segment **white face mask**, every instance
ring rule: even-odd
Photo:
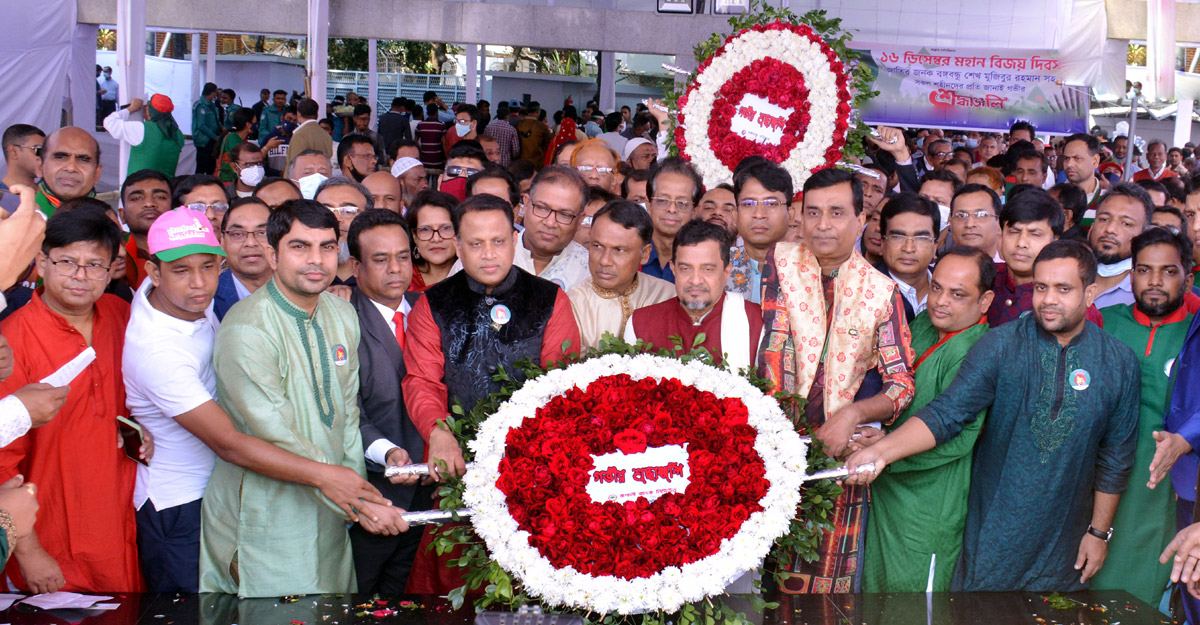
[[[244,168],[240,171],[239,176],[240,181],[244,184],[251,187],[257,186],[261,182],[265,175],[265,168],[260,165],[252,165]]]
[[[455,123],[455,131],[459,137],[463,137],[470,133],[471,129],[471,123]]]
[[[296,181],[300,189],[303,198],[310,200],[314,199],[318,188],[327,178],[319,173],[313,173]]]
[[[621,133],[623,133],[626,129],[626,125],[623,121],[618,127],[616,131],[616,132]]]

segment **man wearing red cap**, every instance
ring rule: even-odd
[[[163,94],[154,94],[146,107],[141,99],[133,99],[127,108],[113,112],[104,119],[103,124],[107,132],[116,139],[126,141],[131,145],[127,171],[134,172],[144,169],[152,169],[160,172],[170,178],[175,176],[179,158],[184,142],[183,134],[172,115],[174,105],[170,98]],[[144,120],[130,120],[130,116],[143,110]]]

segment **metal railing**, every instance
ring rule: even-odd
[[[406,97],[419,102],[423,102],[423,94],[428,91],[434,91],[447,103],[462,101],[465,97],[465,77],[453,75],[394,73],[377,73],[377,100],[372,107],[376,113],[388,110],[394,97]],[[368,95],[369,72],[359,71],[328,70],[326,81],[326,91],[327,101],[338,95],[344,96],[348,91],[353,91],[365,99]]]

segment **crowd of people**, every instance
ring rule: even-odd
[[[434,508],[436,484],[465,472],[462,449],[444,421],[456,403],[468,407],[500,387],[493,374],[526,358],[549,364],[618,338],[656,351],[698,346],[732,369],[758,370],[778,391],[804,398],[789,416],[852,470],[813,563],[796,557],[779,589],[786,593],[1123,589],[1156,606],[1173,579],[1197,593],[1200,525],[1192,525],[1200,457],[1200,396],[1196,390],[1200,176],[1191,144],[1172,149],[1153,140],[1125,172],[1129,139],[1096,132],[1044,140],[1024,121],[1001,133],[876,128],[864,159],[816,172],[797,190],[789,172],[759,156],[740,162],[730,183],[708,188],[688,161],[666,155],[666,111],[655,104],[605,114],[593,103],[547,115],[536,101],[447,105],[431,91],[422,105],[399,97],[372,129],[373,110],[352,93],[331,103],[323,120],[315,100],[264,90],[255,107],[236,108],[234,93],[209,83],[193,107],[192,140],[208,157],[192,175],[175,176],[183,136],[161,95],[109,113],[103,128],[134,146],[116,209],[92,196],[101,171],[98,143],[84,129],[10,126],[2,136],[7,169],[0,237],[16,254],[1,261],[0,431],[0,522],[13,556],[4,573],[21,590],[226,592],[251,597],[330,592],[443,593],[461,584],[460,569],[429,549],[431,533],[408,527],[401,513]],[[96,358],[65,386],[40,383],[89,347]],[[429,461],[432,475],[384,477],[385,467]]]

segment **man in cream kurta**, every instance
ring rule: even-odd
[[[671,283],[637,271],[628,288],[619,291],[598,286],[591,277],[568,292],[581,336],[582,348],[597,347],[603,335],[609,333],[618,338],[624,336],[628,322],[635,310],[673,298],[676,291]]]
[[[597,347],[603,335],[608,332],[618,338],[622,337],[635,310],[673,298],[676,294],[674,284],[638,271],[649,255],[652,224],[645,210],[626,200],[614,200],[599,210],[593,218],[591,238],[587,247],[587,259],[590,276],[567,292],[580,331],[581,349]]]

